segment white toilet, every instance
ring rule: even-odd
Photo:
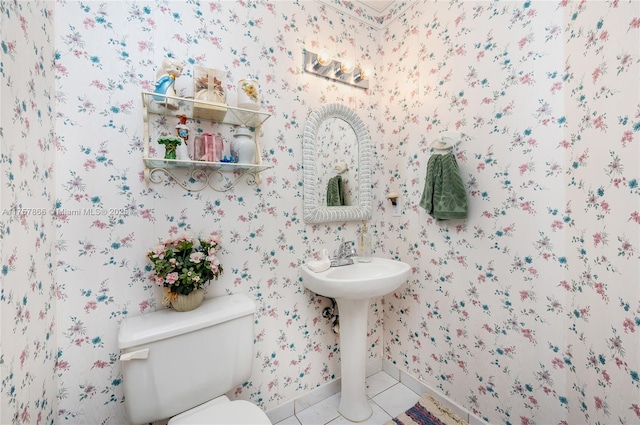
[[[258,406],[243,400],[230,401],[224,394],[247,381],[251,374],[253,354],[255,302],[245,295],[237,294],[205,300],[198,309],[188,312],[176,312],[172,310],[163,310],[124,319],[121,324],[119,335],[125,399],[124,403],[128,418],[132,424],[148,423],[178,415],[169,420],[170,425],[196,424],[271,424],[267,416]]]

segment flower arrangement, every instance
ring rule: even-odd
[[[202,288],[211,280],[216,279],[222,274],[223,268],[216,254],[219,244],[219,239],[217,233],[213,233],[206,239],[193,238],[186,234],[160,243],[147,253],[147,257],[151,263],[153,268],[151,278],[156,284],[164,286],[163,304],[167,305],[178,298],[178,294],[187,295],[197,289]]]

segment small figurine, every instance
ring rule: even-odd
[[[156,83],[154,92],[165,96],[153,96],[155,101],[160,102],[168,108],[174,110],[178,109],[178,106],[175,100],[164,97],[167,96],[176,96],[176,92],[174,87],[175,79],[181,75],[183,68],[182,62],[174,58],[165,58],[162,63],[162,67],[157,71],[156,78]]]
[[[174,136],[162,136],[156,141],[160,144],[165,145],[165,154],[164,159],[176,159],[176,150],[179,145],[181,145],[183,140],[181,138]]]
[[[177,133],[178,137],[179,137],[184,140],[185,144],[186,144],[189,137],[189,129],[186,124],[188,118],[186,115],[182,114],[183,115],[177,115],[179,122],[176,126]]]
[[[176,126],[177,136],[184,142],[178,146],[176,151],[177,159],[184,160],[190,160],[188,152],[189,129],[186,124],[188,117],[185,115],[178,115],[177,117],[180,121]]]

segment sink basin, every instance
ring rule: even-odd
[[[304,265],[300,267],[300,272],[303,279],[303,285],[310,290],[325,297],[349,299],[368,299],[383,296],[393,291],[402,285],[410,275],[411,267],[406,263],[385,258],[373,257],[371,263],[355,263],[351,265],[330,268],[323,272],[317,273],[310,270]]]
[[[407,263],[377,257],[373,257],[371,262],[334,267],[319,273],[313,272],[304,265],[300,267],[300,274],[306,288],[320,295],[336,299],[338,306],[340,325],[341,395],[338,411],[346,418],[354,422],[366,421],[373,413],[366,393],[367,321],[370,299],[385,295],[399,288],[408,278],[412,269]]]

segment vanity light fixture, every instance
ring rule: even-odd
[[[304,50],[304,61],[303,68],[305,72],[334,81],[365,89],[369,89],[369,78],[371,74],[370,68],[361,68],[356,66],[351,60],[347,59],[340,60],[332,59],[328,53],[324,52],[316,53]]]

